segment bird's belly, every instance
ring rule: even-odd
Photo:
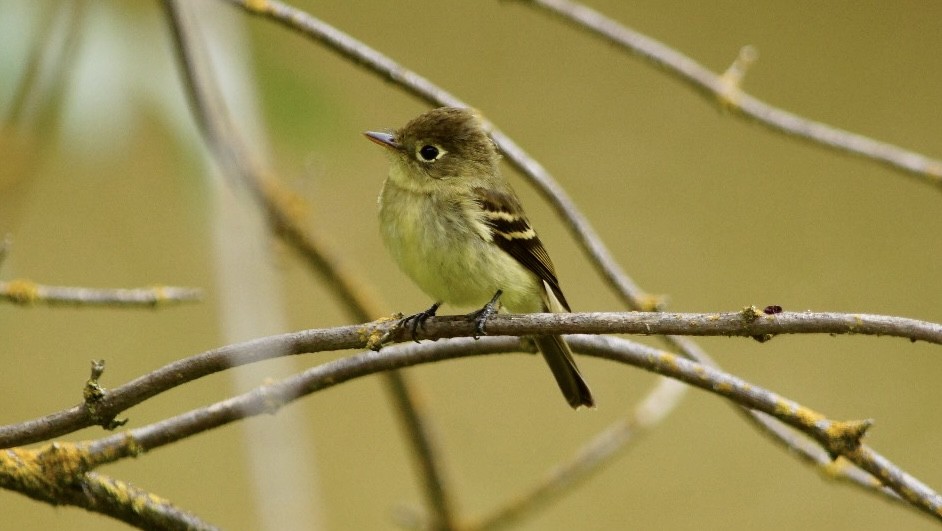
[[[400,268],[427,294],[436,300],[461,307],[479,307],[488,302],[498,289],[503,290],[502,303],[515,313],[540,311],[539,283],[535,276],[492,242],[485,239],[478,230],[459,209],[438,204],[428,197],[414,198],[422,207],[401,208],[402,201],[381,200],[380,218],[384,242]]]

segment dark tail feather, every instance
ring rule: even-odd
[[[553,374],[561,391],[570,405],[575,409],[582,407],[594,408],[595,404],[590,389],[582,377],[573,359],[570,348],[561,336],[539,336],[534,338],[537,345]]]

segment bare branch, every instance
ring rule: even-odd
[[[759,337],[763,339],[782,334],[853,334],[896,337],[942,345],[942,324],[899,317],[868,314],[851,314],[828,312],[785,312],[774,314],[764,314],[749,306],[742,311],[721,313],[613,312],[546,314],[497,314],[487,322],[487,331],[493,335],[540,335],[561,333],[568,334],[611,334],[717,336]],[[466,332],[470,327],[464,316],[442,316],[428,319],[417,337],[423,339],[436,339],[471,335]],[[412,332],[392,327],[389,334],[397,341],[407,341]]]
[[[841,151],[883,164],[925,183],[942,188],[942,162],[905,149],[802,117],[770,105],[742,91],[740,85],[741,76],[726,76],[716,74],[686,55],[654,39],[629,28],[593,9],[569,0],[524,0],[524,4],[541,8],[565,21],[604,39],[639,57],[705,95],[725,109],[732,110],[774,131],[807,141],[813,144]]]
[[[188,302],[196,302],[202,300],[202,290],[194,288],[163,286],[156,286],[149,288],[121,289],[104,289],[81,287],[50,286],[35,283],[24,278],[8,281],[0,281],[0,300],[24,306],[43,304],[53,306],[102,306],[125,307],[159,307]]]
[[[37,419],[14,425],[0,426],[0,449],[43,441],[95,425],[95,418],[112,419],[127,409],[172,388],[208,375],[235,367],[277,357],[331,350],[362,348],[378,349],[384,340],[411,341],[411,334],[398,329],[396,320],[384,319],[369,323],[324,329],[314,329],[267,337],[222,347],[171,363],[119,387],[103,391],[95,403],[96,415],[91,415],[84,404]],[[743,322],[742,313],[712,314],[693,314],[631,312],[625,313],[523,314],[493,316],[488,322],[488,331],[493,335],[510,335],[519,336],[566,333],[631,333],[643,335],[663,333],[667,330],[681,332],[686,323],[690,334],[751,336],[767,333],[788,333],[867,334],[914,338],[942,344],[942,325],[900,318],[859,314],[809,313],[782,313],[755,321]],[[417,333],[418,339],[434,339],[468,337],[475,335],[475,324],[460,316],[442,316],[429,319]],[[712,329],[707,329],[690,323],[711,323]]]
[[[280,381],[257,388],[247,393],[146,426],[93,441],[76,444],[77,457],[62,465],[71,470],[86,471],[106,463],[137,455],[249,416],[275,412],[284,405],[303,396],[359,377],[418,364],[469,356],[532,349],[528,341],[504,337],[476,340],[461,338],[429,344],[402,344],[378,352],[370,351],[326,363]],[[873,421],[838,421],[786,398],[726,373],[644,345],[613,337],[569,336],[575,351],[634,366],[673,378],[733,401],[737,404],[772,416],[813,439],[835,458],[841,456],[870,473],[879,481],[924,512],[942,520],[942,497],[860,441]],[[267,351],[274,344],[296,341],[295,351],[302,343],[316,350],[333,350],[339,337],[349,337],[351,327],[338,328],[288,336],[276,336],[252,342]],[[315,345],[307,342],[316,337]]]
[[[836,421],[827,419],[821,414],[774,393],[754,386],[733,376],[670,354],[639,346],[638,350],[647,352],[637,357],[627,349],[610,348],[619,343],[619,339],[607,337],[572,338],[574,348],[583,353],[632,364],[641,368],[673,377],[712,393],[731,398],[738,404],[767,414],[807,435],[819,443],[833,458],[842,457],[871,474],[874,480],[887,487],[914,507],[942,522],[942,498],[938,494],[882,456],[859,441],[873,421]]]

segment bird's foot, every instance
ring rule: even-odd
[[[480,336],[487,335],[485,329],[486,321],[499,310],[499,300],[502,294],[502,290],[498,290],[490,301],[481,309],[467,315],[467,318],[475,322],[475,332],[474,339],[479,339]]]
[[[419,328],[424,328],[424,324],[427,319],[436,315],[437,309],[441,306],[442,302],[436,302],[431,307],[424,311],[402,318],[397,325],[400,328],[405,328],[411,325],[411,339],[418,343],[417,334]]]

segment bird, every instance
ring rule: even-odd
[[[364,136],[384,148],[391,164],[378,199],[380,230],[384,244],[401,270],[424,292],[436,301],[429,309],[401,320],[401,326],[412,325],[412,336],[444,304],[481,308],[468,316],[476,321],[476,337],[485,333],[486,322],[501,306],[514,313],[571,312],[549,255],[529,221],[518,197],[498,168],[501,157],[479,114],[470,108],[442,107],[426,111],[397,130],[367,131]],[[570,347],[561,335],[540,335],[533,338],[570,407],[595,407],[594,397],[574,361]]]

